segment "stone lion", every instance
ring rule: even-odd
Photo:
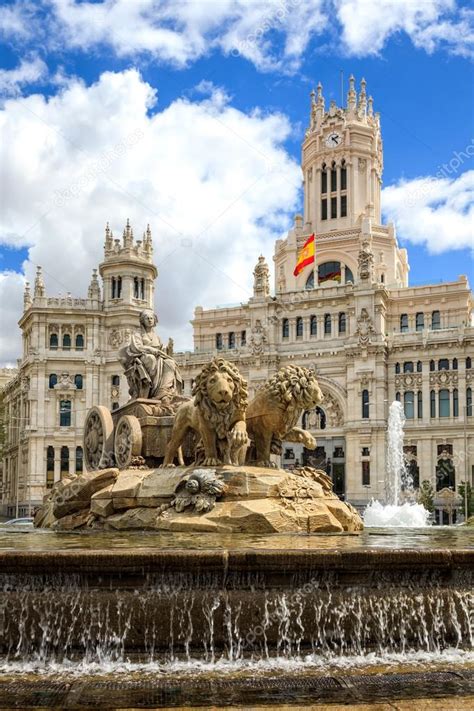
[[[316,440],[307,432],[296,425],[303,412],[313,408],[321,403],[324,399],[313,370],[294,365],[290,365],[281,369],[265,383],[248,406],[246,418],[248,434],[253,441],[255,463],[259,466],[269,467],[273,465],[270,460],[270,453],[281,453],[282,440],[301,443],[308,449],[316,449]]]
[[[180,406],[176,414],[170,441],[167,447],[163,466],[171,466],[188,430],[192,429],[199,434],[204,452],[203,466],[214,466],[222,464],[236,464],[245,459],[245,453],[249,442],[246,429],[245,415],[248,402],[247,384],[235,366],[222,358],[216,358],[205,366],[196,379],[192,393],[195,399]]]

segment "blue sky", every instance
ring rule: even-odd
[[[196,217],[174,230],[181,235],[213,225],[201,242],[211,251],[229,237],[246,253],[244,259],[224,249],[222,268],[228,278],[209,291],[210,274],[195,278],[194,293],[180,303],[184,324],[192,315],[191,305],[244,299],[253,265],[261,249],[271,258],[273,240],[284,233],[301,204],[297,168],[302,138],[309,118],[309,91],[321,80],[326,101],[341,99],[341,70],[346,93],[348,76],[365,77],[376,111],[380,111],[384,144],[385,216],[395,221],[400,244],[409,248],[412,283],[453,279],[465,272],[473,282],[472,183],[474,157],[472,11],[467,3],[450,0],[324,0],[218,1],[175,3],[165,0],[82,2],[55,0],[32,3],[12,1],[0,5],[2,124],[8,149],[3,153],[0,229],[0,288],[16,294],[5,322],[8,328],[18,319],[24,277],[32,278],[36,263],[43,263],[52,294],[70,288],[80,293],[86,290],[91,268],[100,258],[104,222],[117,216],[117,228],[127,213],[139,221],[140,230],[149,220],[157,233],[158,254],[166,254],[174,239],[163,226],[188,211]],[[209,190],[213,179],[226,183],[226,166],[199,149],[216,120],[279,163],[289,189],[268,187],[259,199],[262,209],[246,202],[247,180],[256,169],[228,143],[216,146],[217,151],[229,151],[228,170],[242,172],[241,209],[216,225],[213,213],[200,214],[200,189],[226,211],[234,196]],[[78,169],[78,163],[105,154],[121,137],[117,123],[132,131],[135,107],[140,126],[159,131],[157,141],[147,143],[146,155],[129,154],[125,165],[115,162],[84,189],[75,203],[47,205],[37,186]],[[65,265],[72,263],[67,243],[74,244],[79,269],[65,279]],[[175,160],[158,142],[165,133],[168,145],[187,146]],[[171,329],[177,313],[162,303],[165,325]],[[178,169],[195,198],[180,194]],[[179,188],[164,200],[167,179]],[[419,197],[413,206],[406,203],[414,190]],[[120,195],[109,186],[120,177]],[[5,346],[2,359],[9,359],[13,353]],[[65,263],[55,256],[66,251]],[[121,99],[115,106],[112,93]]]

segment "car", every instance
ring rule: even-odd
[[[24,527],[33,528],[33,518],[27,517],[22,518],[17,518],[7,521],[0,525],[9,526],[17,526]]]

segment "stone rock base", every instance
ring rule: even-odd
[[[35,517],[35,525],[59,531],[86,528],[100,528],[106,530],[145,530],[191,532],[277,533],[282,532],[335,533],[362,531],[363,525],[360,516],[350,504],[343,502],[333,493],[331,481],[325,473],[308,467],[289,471],[245,466],[223,466],[214,468],[174,467],[144,470],[110,470],[88,474],[74,479],[74,486],[58,484]],[[67,496],[70,488],[74,495]]]

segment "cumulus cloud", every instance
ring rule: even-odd
[[[467,248],[474,249],[473,225],[474,221],[474,170],[468,170],[458,177],[422,177],[407,181],[402,179],[395,185],[386,187],[382,194],[383,213],[387,220],[394,222],[399,236],[404,240],[425,246],[430,253],[437,254],[450,250]]]
[[[156,263],[159,270],[156,305],[159,313],[163,338],[172,335],[178,347],[191,347],[190,321],[194,306],[246,300],[251,290],[252,270],[260,252],[272,253],[274,240],[287,229],[289,215],[299,204],[300,168],[282,146],[292,129],[285,116],[256,109],[247,114],[232,107],[224,92],[210,85],[203,87],[209,94],[194,101],[178,98],[163,111],[156,111],[156,91],[134,70],[104,73],[91,87],[75,80],[50,99],[40,95],[9,99],[0,113],[2,182],[0,213],[0,244],[30,248],[24,268],[26,278],[33,282],[35,265],[43,265],[48,294],[85,294],[92,269],[102,258],[104,224],[108,220],[118,238],[128,216],[138,239],[149,221],[153,230]],[[5,272],[0,283],[0,303],[10,305],[3,313],[1,331],[10,335],[1,345],[0,361],[13,361],[20,348],[16,323],[22,308],[20,275]]]
[[[12,69],[0,69],[0,95],[5,96],[12,96],[21,93],[21,89],[25,86],[39,81],[45,78],[48,72],[46,64],[39,57],[33,57],[29,59],[22,59],[19,65]]]
[[[227,0],[188,0],[182,3],[171,0],[104,0],[100,1],[40,0],[34,4],[19,0],[3,12],[4,34],[13,41],[27,38],[43,47],[61,52],[65,46],[85,50],[106,47],[122,58],[149,57],[181,68],[214,51],[220,51],[228,56],[242,56],[263,71],[296,72],[312,42],[350,55],[365,56],[379,53],[393,34],[405,33],[416,46],[430,52],[443,48],[454,54],[472,56],[473,12],[451,0],[376,0]]]

